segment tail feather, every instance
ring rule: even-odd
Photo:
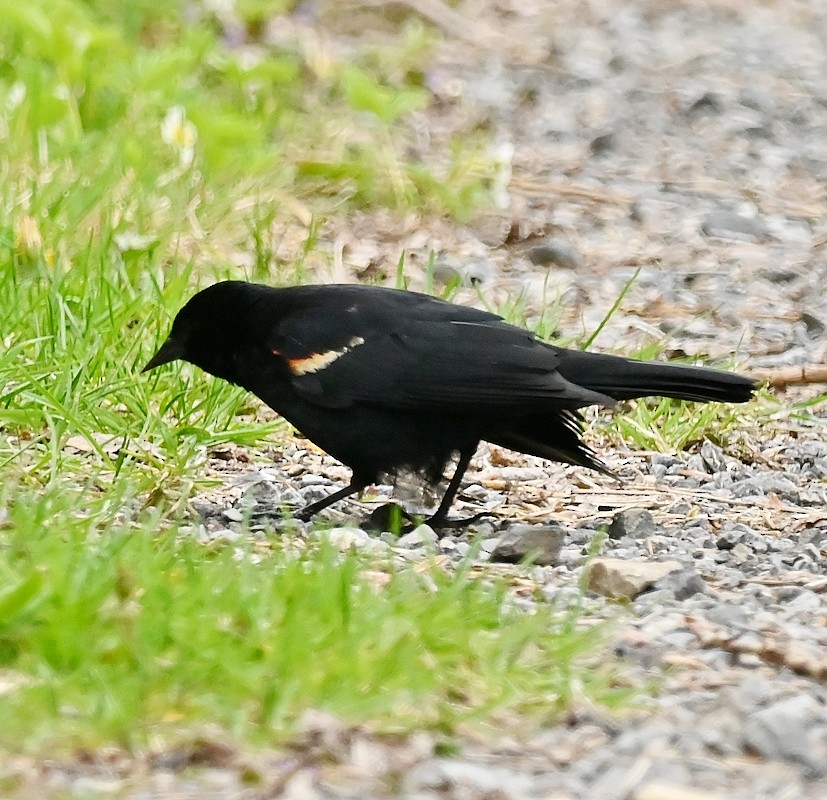
[[[500,428],[490,436],[485,437],[489,442],[517,451],[554,461],[587,467],[612,477],[619,479],[597,455],[591,447],[581,440],[584,425],[582,417],[576,412],[565,410],[550,414],[537,414],[526,416],[514,421],[512,425],[504,429]]]
[[[560,352],[559,372],[568,380],[581,386],[619,400],[651,396],[661,396],[677,399],[695,401],[745,402],[750,399],[757,385],[755,380],[738,374],[709,368],[638,361],[615,356],[567,350]]]

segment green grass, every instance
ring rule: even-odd
[[[0,303],[5,319],[0,362],[0,747],[12,752],[63,753],[113,742],[138,748],[194,737],[205,724],[218,725],[241,742],[280,742],[306,708],[321,708],[386,731],[430,727],[450,734],[461,723],[511,711],[537,721],[552,717],[576,700],[613,704],[610,670],[595,664],[601,632],[579,630],[577,610],[517,612],[505,583],[430,569],[423,573],[287,540],[205,544],[193,535],[189,501],[207,484],[201,469],[209,449],[229,442],[250,445],[285,434],[282,425],[243,392],[185,366],[141,376],[138,372],[167,332],[171,317],[200,283],[232,275],[285,284],[307,279],[306,260],[319,259],[319,232],[330,215],[378,207],[464,217],[485,199],[493,168],[473,131],[447,141],[439,159],[409,158],[410,115],[431,102],[421,75],[434,39],[421,25],[407,25],[392,44],[339,57],[333,51],[285,44],[239,53],[224,45],[225,23],[208,14],[185,20],[183,2],[104,3],[96,0],[0,0]],[[253,41],[266,5],[243,3],[241,23]],[[379,590],[363,574],[367,566],[391,576]],[[286,238],[297,259],[280,256]]]
[[[602,426],[605,432],[611,431],[614,438],[627,441],[642,449],[663,452],[678,452],[699,447],[706,438],[726,448],[730,435],[744,429],[748,415],[737,406],[715,403],[703,404],[657,398],[634,402],[629,410],[612,415],[611,421]],[[755,411],[750,409],[749,416],[755,416]]]
[[[365,565],[355,554],[341,554],[322,544],[299,550],[287,542],[204,545],[177,526],[164,526],[157,512],[132,514],[139,497],[58,488],[40,493],[13,492],[7,501],[0,566],[0,747],[57,753],[112,742],[131,748],[157,747],[196,735],[208,722],[244,741],[259,743],[283,740],[304,709],[323,709],[386,732],[425,728],[450,733],[458,724],[511,710],[536,723],[580,698],[612,704],[624,696],[610,687],[611,671],[593,662],[601,630],[577,631],[575,612],[556,614],[542,606],[531,616],[512,608],[504,585],[430,569],[422,572],[385,565],[389,580],[379,588],[362,573]]]

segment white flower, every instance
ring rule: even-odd
[[[194,156],[194,150],[197,139],[197,130],[194,124],[186,118],[186,111],[182,106],[176,105],[169,109],[161,124],[161,137],[164,142],[179,152],[181,165],[188,166],[192,163]]]
[[[235,0],[206,0],[203,4],[206,9],[220,18],[225,18],[235,13],[236,9],[236,5]]]
[[[8,112],[14,112],[22,103],[26,97],[26,85],[17,80],[10,88],[6,96],[5,106]]]

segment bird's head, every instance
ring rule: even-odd
[[[235,359],[238,348],[250,339],[250,321],[257,298],[257,291],[263,288],[256,285],[238,281],[225,281],[209,287],[195,294],[176,315],[169,336],[142,370],[146,372],[176,360],[182,360],[195,364],[211,374],[235,382]]]

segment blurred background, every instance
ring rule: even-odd
[[[389,282],[454,291],[471,303],[480,291],[495,305],[510,303],[545,332],[583,339],[593,332],[633,274],[636,284],[598,342],[606,349],[654,346],[676,355],[748,356],[756,366],[823,361],[826,131],[827,10],[816,0],[749,3],[732,0],[496,2],[280,2],[276,0],[224,0],[112,3],[76,0],[4,1],[0,80],[5,259],[12,268],[70,270],[79,250],[123,261],[163,283],[182,266],[277,283],[316,280]]]

